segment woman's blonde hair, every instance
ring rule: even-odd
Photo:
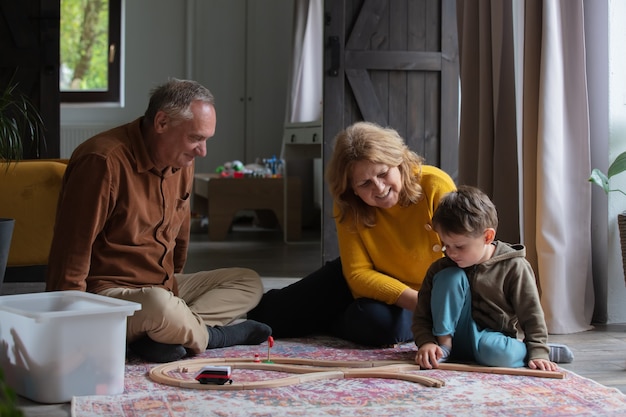
[[[360,161],[368,161],[375,164],[382,164],[392,167],[398,167],[401,175],[402,189],[399,196],[399,204],[404,207],[417,202],[422,198],[422,190],[420,183],[423,158],[409,149],[397,131],[391,128],[385,128],[370,122],[356,122],[338,134],[335,138],[333,153],[327,166],[325,174],[330,193],[339,210],[337,215],[339,222],[344,221],[349,210],[353,216],[355,226],[360,224],[370,228],[376,226],[376,212],[375,208],[367,204],[355,194],[352,184],[353,166]]]

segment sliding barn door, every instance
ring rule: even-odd
[[[325,0],[325,30],[323,144],[323,157],[326,162],[331,155],[334,137],[340,130],[356,121],[365,120],[394,128],[404,137],[410,147],[425,158],[427,164],[439,166],[456,179],[458,148],[458,57],[455,0]],[[324,183],[322,256],[325,261],[338,256],[335,225],[332,216],[332,202]]]
[[[19,83],[18,89],[28,95],[35,106],[39,109],[45,125],[46,143],[37,148],[30,145],[30,143],[24,144],[24,159],[57,158],[60,153],[60,118],[59,65],[60,13],[60,0],[0,0],[0,82],[0,86],[5,86],[11,78]]]

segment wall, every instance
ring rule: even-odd
[[[626,150],[626,76],[626,56],[623,51],[623,46],[626,39],[626,26],[623,21],[626,16],[626,2],[619,0],[610,0],[608,4],[609,28],[608,48],[609,52],[609,66],[608,71],[609,87],[608,130],[609,144],[608,160],[613,161],[617,155]],[[617,215],[625,210],[626,204],[626,196],[616,192],[608,196],[608,245],[607,252],[608,264],[607,297],[608,323],[621,323],[626,322],[626,292],[617,224]],[[611,187],[626,190],[626,175],[621,175],[611,179]]]
[[[608,32],[607,28],[608,16],[608,3],[602,2],[588,1],[584,1],[585,25],[587,29],[585,34],[589,99],[590,140],[593,145],[591,149],[591,167],[608,167],[608,58]],[[592,210],[591,225],[592,247],[592,275],[594,279],[594,285],[595,307],[592,322],[603,323],[608,320],[607,302],[608,280],[608,269],[607,246],[608,238],[607,209],[607,197],[599,187],[592,186]]]
[[[192,71],[194,78],[211,89],[217,99],[217,124],[215,136],[207,142],[207,157],[196,160],[196,172],[211,172],[228,161],[239,160],[245,163],[253,163],[258,158],[262,159],[280,155],[285,118],[292,37],[293,0],[195,0],[196,23],[191,31],[193,35],[189,42],[192,53]]]

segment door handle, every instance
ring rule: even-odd
[[[329,36],[330,58],[330,68],[328,71],[328,76],[338,76],[340,65],[340,52],[341,48],[338,36]]]

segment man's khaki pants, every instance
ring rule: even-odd
[[[197,354],[206,350],[208,343],[208,332],[206,326],[227,325],[238,319],[245,318],[247,312],[257,305],[263,293],[263,286],[258,274],[252,270],[244,268],[226,268],[209,271],[176,275],[179,292],[178,297],[161,287],[127,288],[113,288],[102,291],[100,295],[131,301],[141,304],[142,308],[127,319],[127,342],[132,342],[145,335],[158,342],[169,344],[180,344]]]

